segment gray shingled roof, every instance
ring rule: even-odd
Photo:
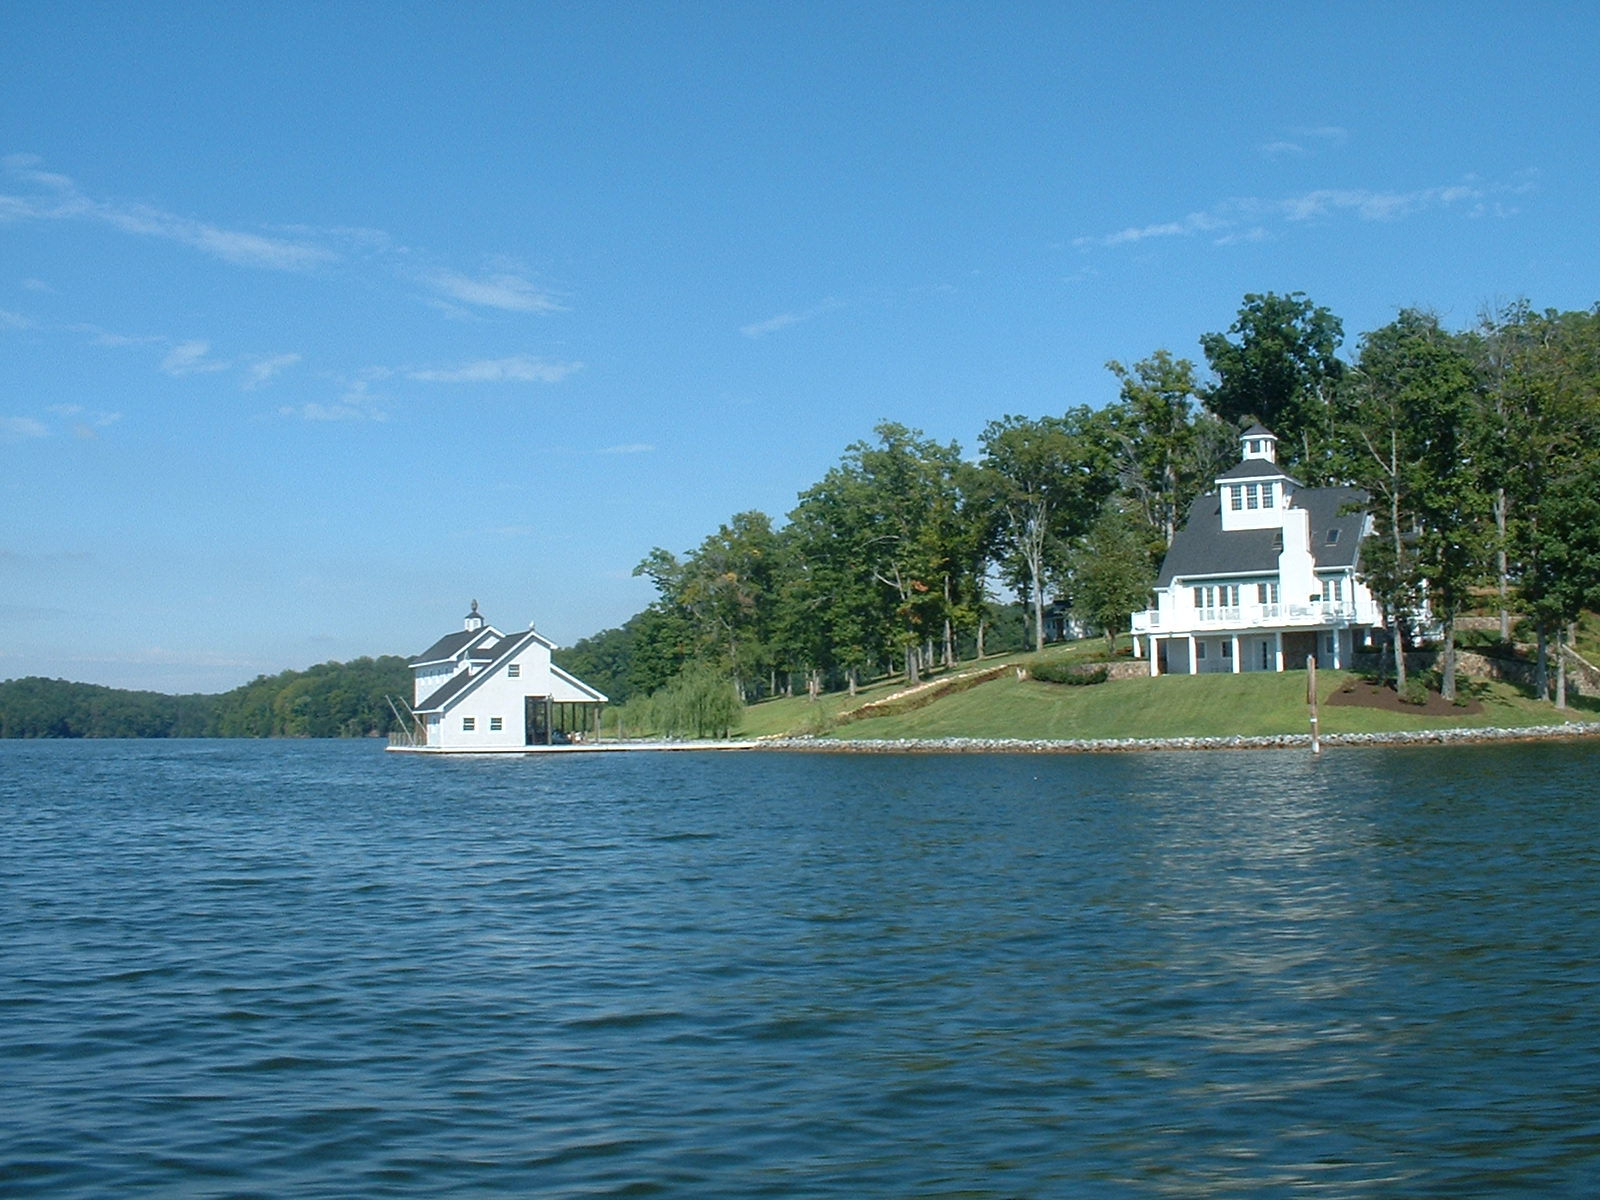
[[[502,658],[511,654],[538,636],[531,629],[522,633],[503,637],[495,646],[484,652],[474,651],[471,656],[474,662],[482,665],[470,672],[459,672],[451,677],[438,689],[412,710],[419,714],[441,710],[447,703],[466,691],[491,673],[492,664]]]
[[[1272,575],[1278,570],[1279,529],[1221,531],[1221,495],[1214,492],[1195,499],[1162,564],[1157,586],[1168,587],[1175,578],[1233,575]],[[1360,511],[1345,513],[1344,508],[1365,503],[1368,495],[1355,487],[1301,488],[1292,494],[1291,507],[1308,510],[1311,547],[1317,569],[1349,568],[1357,565],[1364,515]],[[1329,531],[1336,531],[1335,540],[1329,545]]]
[[[1236,480],[1274,478],[1286,478],[1298,488],[1299,482],[1286,475],[1278,465],[1264,458],[1246,458],[1225,472],[1216,477],[1219,480]]]

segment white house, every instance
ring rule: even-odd
[[[530,628],[507,635],[486,622],[473,601],[462,630],[446,635],[409,662],[414,673],[413,730],[391,738],[391,749],[455,752],[498,751],[578,741],[597,733],[600,710],[607,697],[564,671],[550,660],[554,644]]]
[[[1279,671],[1304,665],[1309,655],[1326,667],[1349,667],[1355,649],[1370,640],[1382,617],[1367,586],[1358,578],[1359,552],[1370,519],[1356,508],[1366,502],[1366,493],[1349,487],[1304,488],[1277,465],[1275,436],[1257,424],[1241,434],[1242,461],[1216,479],[1216,490],[1197,499],[1164,558],[1154,595],[1155,606],[1132,616],[1135,654],[1148,654],[1151,674],[1259,671]]]

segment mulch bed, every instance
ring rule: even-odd
[[[1426,704],[1418,705],[1406,703],[1398,695],[1391,684],[1372,684],[1357,680],[1344,684],[1330,696],[1326,703],[1331,706],[1350,706],[1374,708],[1395,713],[1436,717],[1455,717],[1479,714],[1483,711],[1483,704],[1475,698],[1463,697],[1464,703],[1459,704],[1445,699],[1436,692],[1428,691]]]

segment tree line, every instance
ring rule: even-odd
[[[1423,309],[1403,309],[1390,324],[1362,335],[1346,357],[1341,319],[1299,292],[1247,294],[1231,327],[1198,340],[1209,373],[1163,348],[1134,363],[1107,363],[1118,392],[1109,402],[1040,417],[1002,415],[983,426],[975,456],[899,423],[883,421],[804,492],[781,524],[759,510],[735,514],[690,551],[651,550],[635,571],[654,582],[658,599],[622,627],[582,641],[560,656],[563,665],[619,697],[662,689],[690,664],[712,666],[734,681],[740,698],[854,687],[866,676],[898,672],[909,682],[956,659],[960,645],[983,655],[1002,592],[1026,608],[1029,643],[1043,645],[1051,600],[1110,637],[1147,603],[1156,568],[1193,502],[1238,458],[1240,430],[1257,421],[1278,435],[1281,466],[1306,485],[1352,485],[1368,492],[1373,533],[1363,550],[1363,570],[1393,634],[1394,662],[1402,687],[1412,619],[1424,597],[1444,632],[1444,691],[1454,693],[1453,629],[1464,609],[1490,594],[1508,640],[1513,610],[1526,615],[1538,640],[1542,690],[1547,643],[1561,641],[1581,610],[1600,606],[1600,308],[1563,313],[1519,303],[1485,313],[1469,328],[1452,331]]]
[[[382,656],[264,675],[227,693],[172,695],[33,677],[0,682],[0,738],[244,737],[348,737],[379,736],[401,727],[386,698],[410,698],[413,677],[404,657]]]

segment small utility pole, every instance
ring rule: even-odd
[[[1319,757],[1321,753],[1316,671],[1316,657],[1308,654],[1306,662],[1308,685],[1308,701],[1310,717],[1311,747],[1313,757]]]

